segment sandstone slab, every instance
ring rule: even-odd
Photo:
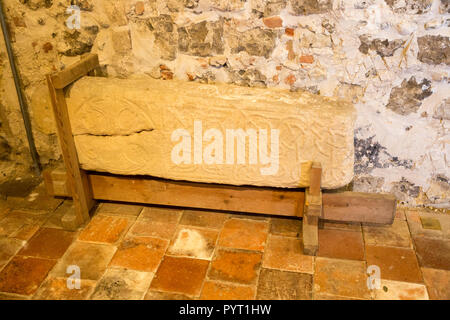
[[[355,111],[353,106],[345,102],[304,92],[293,92],[277,89],[248,88],[222,84],[211,85],[177,81],[165,81],[150,79],[113,79],[86,77],[75,83],[68,93],[67,101],[71,123],[80,162],[83,169],[127,175],[148,175],[169,179],[199,182],[280,187],[304,187],[309,185],[309,170],[313,161],[321,162],[323,169],[323,188],[337,188],[347,184],[353,179],[354,145],[353,138]]]

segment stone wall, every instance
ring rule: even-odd
[[[450,159],[449,132],[450,108],[449,71],[450,58],[449,35],[450,10],[448,0],[134,0],[3,0],[14,47],[32,118],[34,133],[41,161],[46,164],[60,157],[51,110],[44,81],[44,74],[64,67],[79,59],[79,55],[88,52],[97,52],[109,77],[133,77],[138,74],[169,80],[175,78],[206,83],[227,82],[244,86],[279,87],[294,90],[305,90],[326,96],[338,96],[352,101],[359,111],[355,132],[355,176],[353,190],[373,192],[393,192],[401,200],[411,205],[430,204],[444,206],[450,199],[449,172]],[[12,175],[10,163],[29,163],[25,136],[4,50],[0,45],[0,159],[2,174]],[[81,29],[69,29],[65,24],[70,14],[65,11],[72,4],[81,7]]]

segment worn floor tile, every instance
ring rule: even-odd
[[[148,290],[144,298],[144,300],[192,300],[193,298],[187,296],[182,294],[178,294],[169,292],[163,292],[152,290]]]
[[[421,268],[422,272],[425,283],[428,289],[429,297],[432,300],[450,300],[450,271],[446,270],[433,269],[429,268]]]
[[[48,217],[45,215],[34,215],[29,212],[24,211],[20,210],[11,210],[7,216],[3,218],[0,222],[0,236],[10,236],[16,232],[18,232],[23,226],[28,225],[35,225],[39,226],[43,224]]]
[[[364,260],[364,250],[363,237],[361,232],[349,231],[330,229],[319,229],[319,249],[317,254],[318,256],[341,259],[360,260]]]
[[[206,259],[210,260],[212,257],[219,231],[211,229],[203,229],[186,226],[178,226],[174,239],[168,249],[168,255],[184,256],[201,259]]]
[[[401,247],[410,248],[412,244],[411,243],[411,239],[407,222],[402,220],[394,219],[393,225],[382,226],[384,225],[376,226],[363,226],[364,240],[367,245],[373,245],[386,246]]]
[[[255,299],[256,292],[256,288],[253,286],[245,286],[226,283],[217,282],[213,281],[205,281],[200,298],[200,299],[205,300],[251,300]]]
[[[33,210],[38,210],[52,212],[64,201],[60,198],[56,198],[48,195],[46,191],[44,184],[43,183],[35,189],[25,198],[13,197],[8,197],[7,203],[11,208]]]
[[[442,214],[436,214],[436,213],[423,210],[407,210],[406,212],[407,220],[409,225],[410,231],[413,237],[423,237],[440,239],[445,240],[450,240],[450,215]],[[425,226],[427,226],[427,222],[434,221],[434,225],[435,224],[439,223],[440,229],[436,228],[425,228],[422,221],[425,221]]]
[[[0,300],[29,300],[30,298],[30,296],[21,295],[10,293],[8,293],[0,292]]]
[[[377,246],[366,246],[366,260],[368,266],[375,265],[379,267],[381,271],[381,279],[400,281],[418,283],[423,283],[423,280],[415,254],[412,249]]]
[[[269,235],[267,246],[265,250],[263,262],[263,267],[267,268],[306,273],[313,273],[313,263],[314,259],[312,256],[304,255],[302,248],[302,243],[301,239],[295,238],[272,235]]]
[[[144,207],[141,213],[139,218],[143,218],[148,219],[154,222],[168,223],[177,224],[184,210],[170,208],[148,207]]]
[[[155,275],[150,287],[152,290],[169,292],[187,295],[190,296],[199,296],[208,267],[210,261],[180,257],[175,257],[165,256]]]
[[[67,278],[56,278],[50,277],[45,280],[33,297],[34,300],[86,300],[93,291],[96,285],[96,281],[90,280],[80,280],[80,289],[75,288],[71,289],[68,286],[67,282]]]
[[[433,239],[429,238],[421,237],[414,237],[414,242],[418,259],[421,266],[424,267],[434,268],[437,269],[450,270],[450,240]]]
[[[345,260],[332,259],[328,258],[317,257],[315,263],[314,286],[314,290],[315,294],[328,294],[345,297],[350,297],[364,299],[370,299],[370,293],[367,284],[367,279],[365,263],[363,261]]]
[[[375,295],[375,300],[428,300],[428,296],[427,291],[425,285],[413,283],[388,280],[382,280],[380,289],[374,291]]]
[[[439,220],[435,218],[429,217],[420,217],[423,229],[440,230],[442,230],[441,227]]]
[[[307,274],[267,269],[263,268],[260,275],[258,285],[256,299],[263,300],[310,300],[312,297],[312,275]]]
[[[339,295],[326,294],[322,293],[322,294],[315,293],[313,296],[313,300],[370,300],[368,299],[362,299],[350,297],[338,296]]]
[[[34,293],[45,278],[50,270],[55,264],[55,260],[27,257],[16,256],[6,265],[0,273],[0,292],[17,293],[17,294],[30,295]]]
[[[116,247],[110,245],[98,244],[76,241],[71,245],[63,256],[58,262],[51,272],[52,277],[68,277],[67,268],[74,265],[79,267],[81,279],[97,280],[101,277],[112,258],[116,250]]]
[[[270,233],[275,235],[279,235],[295,237],[299,237],[301,233],[302,227],[302,222],[300,219],[288,218],[271,218],[270,221]]]
[[[25,243],[25,241],[13,238],[0,237],[0,271],[4,265],[20,250]]]
[[[153,273],[117,268],[111,268],[113,269],[108,269],[98,283],[92,296],[91,297],[92,300],[141,300],[145,294],[150,284],[153,277]]]
[[[319,226],[320,229],[336,230],[353,231],[361,232],[362,228],[360,223],[350,223],[336,222],[324,221],[326,220],[322,221],[322,227]]]
[[[399,208],[397,207],[395,214],[395,219],[406,220],[406,213],[405,215],[406,208]]]
[[[217,229],[221,229],[225,221],[229,218],[229,215],[224,213],[218,212],[209,211],[191,210],[185,210],[179,224],[187,225]]]
[[[32,238],[35,234],[40,228],[38,225],[23,225],[21,228],[11,234],[11,237],[21,240],[25,240],[26,241]]]
[[[104,202],[100,204],[99,208],[97,210],[97,214],[105,214],[127,216],[132,216],[137,217],[141,212],[144,206],[129,204],[128,204]]]
[[[61,257],[65,252],[70,245],[74,241],[76,233],[72,232],[66,231],[60,229],[46,228],[41,228],[28,242],[22,249],[19,253],[19,255],[30,256],[51,259],[57,259]]]
[[[147,219],[138,219],[131,228],[129,232],[130,235],[139,236],[157,237],[158,238],[171,240],[176,230],[177,224],[173,223],[160,222],[152,221],[151,219]]]
[[[167,240],[149,237],[128,237],[122,241],[110,264],[112,266],[127,268],[140,271],[155,272],[164,254],[169,243]]]
[[[125,217],[115,216],[97,215],[92,219],[84,230],[79,234],[78,240],[85,241],[114,244],[118,242],[121,238],[124,233],[128,230],[133,221]]]
[[[264,249],[266,240],[268,233],[268,223],[265,221],[250,220],[242,219],[234,219],[234,218],[226,221],[219,237],[218,246],[241,249],[254,250],[262,251]]]
[[[212,280],[217,280],[226,281],[244,284],[255,284],[261,264],[262,254],[258,252],[240,250],[218,249],[211,263],[211,267],[208,273],[208,278]]]

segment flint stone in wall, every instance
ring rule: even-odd
[[[178,48],[180,52],[192,55],[205,57],[217,54],[221,54],[224,52],[223,41],[223,19],[213,22],[202,21],[202,22],[193,24],[186,27],[182,27],[178,28]]]
[[[442,102],[436,110],[433,116],[434,119],[445,120],[450,120],[450,98],[448,98],[443,101]]]
[[[420,61],[429,64],[438,65],[436,64],[444,63],[450,66],[450,42],[449,37],[435,36],[430,35],[426,36],[420,37],[417,40],[419,49],[418,58]]]
[[[291,5],[294,15],[303,15],[318,14],[325,13],[331,10],[333,4],[332,0],[290,0]]]
[[[386,4],[388,4],[395,13],[420,14],[425,13],[430,11],[433,0],[385,0]]]
[[[176,59],[177,49],[177,39],[175,25],[173,21],[171,16],[163,14],[159,16],[150,18],[147,22],[148,29],[154,33],[155,39],[155,45],[160,49],[161,53],[161,59],[172,60]]]
[[[439,10],[441,14],[450,13],[450,6],[449,2],[450,2],[449,0],[441,0],[440,3],[440,5]]]
[[[217,9],[223,11],[238,11],[244,9],[245,4],[247,0],[209,0],[212,8]]]
[[[402,84],[398,87],[393,88],[391,91],[389,102],[386,106],[386,108],[390,109],[394,112],[403,115],[407,115],[416,112],[420,107],[423,100],[428,97],[432,94],[431,86],[431,82],[427,79],[423,79],[419,84],[414,77],[412,77],[408,80],[403,80]]]
[[[251,0],[251,4],[252,10],[259,12],[263,16],[267,17],[269,16],[278,15],[281,11],[283,9],[286,7],[287,0]]]
[[[270,55],[274,49],[276,44],[276,33],[272,30],[259,28],[255,28],[242,32],[236,32],[229,35],[228,42],[232,53],[237,53],[245,51],[250,55],[257,56],[263,56],[268,59]]]
[[[149,175],[170,179],[238,185],[252,185],[282,187],[302,187],[309,180],[308,173],[311,161],[321,162],[323,168],[322,185],[326,188],[336,188],[347,184],[352,180],[354,155],[353,132],[356,111],[351,104],[338,100],[302,92],[290,92],[286,90],[274,89],[249,88],[223,84],[205,85],[192,82],[154,80],[149,78],[132,80],[85,77],[75,83],[68,93],[67,103],[73,132],[81,166],[86,169],[128,175]],[[248,155],[244,164],[217,164],[193,163],[193,149],[187,153],[191,163],[173,163],[171,149],[181,141],[172,141],[172,133],[179,128],[187,130],[191,148],[194,148],[194,121],[202,121],[203,133],[210,129],[216,129],[223,135],[223,150],[224,162],[227,153],[225,149],[227,129],[267,129],[269,139],[271,129],[279,130],[279,166],[277,172],[270,175],[262,175],[259,169],[269,167],[259,162],[249,166]],[[203,152],[212,141],[204,141]],[[247,137],[246,155],[250,151]],[[269,147],[268,154],[274,149]]]
[[[50,8],[53,4],[53,0],[20,0],[21,3],[26,4],[29,8],[33,10],[37,10],[41,8]]]
[[[405,41],[398,39],[390,41],[387,39],[375,39],[371,40],[366,36],[360,36],[360,40],[361,44],[359,50],[361,53],[368,54],[370,49],[376,51],[379,56],[384,57],[388,57],[393,56],[396,50],[402,47]]]

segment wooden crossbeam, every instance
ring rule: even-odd
[[[93,198],[97,200],[133,202],[138,203],[196,208],[277,215],[296,217],[302,217],[304,209],[304,189],[285,189],[254,187],[240,187],[223,185],[172,181],[148,177],[124,176],[87,172],[88,181],[91,185]],[[374,194],[351,192],[329,193],[323,192],[323,206],[320,218],[332,221],[361,222],[380,224],[391,224],[395,215],[396,201],[395,196],[384,194]],[[44,170],[44,179],[47,191],[51,196],[71,197],[71,192],[68,186],[66,173],[63,169]]]

